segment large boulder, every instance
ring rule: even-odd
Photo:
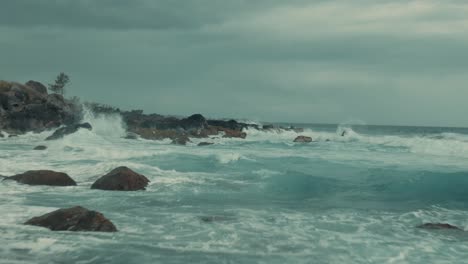
[[[312,142],[312,138],[307,136],[301,136],[303,135],[297,137],[293,140],[295,141],[293,142],[306,143]]]
[[[91,189],[96,189],[118,191],[130,191],[145,190],[146,186],[148,185],[149,181],[145,176],[137,173],[127,167],[123,166],[115,169],[103,176],[99,178],[96,182],[92,184]]]
[[[60,186],[74,186],[78,184],[74,181],[71,177],[65,173],[52,171],[48,170],[33,170],[5,178],[4,180],[12,180],[16,181],[20,183],[31,185],[39,185]]]
[[[98,212],[89,210],[79,206],[70,208],[57,210],[38,217],[35,217],[25,222],[25,225],[30,225],[44,227],[54,231],[83,231],[106,232],[115,232],[118,230],[111,221],[104,217],[104,215]]]
[[[57,129],[52,135],[46,138],[46,140],[54,140],[62,138],[67,135],[72,134],[76,132],[80,129],[82,128],[85,129],[92,130],[92,128],[91,124],[87,123],[82,123],[84,124],[80,124],[72,125]]]
[[[441,229],[458,230],[462,230],[462,229],[456,226],[450,224],[444,223],[424,223],[424,224],[417,226],[417,228],[435,230]]]

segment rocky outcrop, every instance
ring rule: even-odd
[[[4,180],[13,180],[23,184],[34,185],[39,185],[60,186],[75,186],[76,182],[69,176],[65,173],[52,171],[48,170],[32,170],[21,174],[19,174],[5,178]]]
[[[426,229],[441,229],[458,230],[462,230],[462,229],[456,226],[445,223],[424,223],[424,224],[417,226],[417,228]]]
[[[78,122],[81,118],[81,107],[57,94],[47,94],[47,89],[44,90],[45,86],[38,82],[30,81],[25,85],[12,82],[0,81],[0,130],[6,131],[10,134],[20,134],[28,132],[39,132],[64,125],[69,125]]]
[[[98,179],[91,187],[91,189],[96,189],[118,191],[132,191],[145,190],[146,186],[148,185],[149,181],[145,176],[137,173],[126,167],[118,167],[107,174]]]
[[[47,148],[47,146],[40,145],[33,148],[35,149],[32,150],[46,150]]]
[[[78,124],[66,126],[58,129],[50,136],[45,139],[48,140],[54,140],[62,138],[67,135],[72,134],[76,132],[80,129],[82,128],[85,129],[92,130],[92,128],[91,124],[87,123],[82,123],[84,124]]]
[[[115,232],[118,230],[111,221],[104,217],[104,215],[98,212],[89,210],[79,206],[70,208],[57,210],[47,214],[37,217],[35,217],[25,222],[25,225],[39,226],[47,228],[53,231],[82,231],[105,232]]]
[[[296,137],[294,140],[294,142],[303,143],[307,143],[312,142],[312,138],[307,136],[301,136],[303,135]]]

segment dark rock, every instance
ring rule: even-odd
[[[446,223],[424,223],[424,224],[417,226],[417,228],[428,229],[443,229],[458,230],[462,230],[462,229],[456,226],[451,225]]]
[[[38,185],[61,186],[74,186],[78,184],[74,181],[71,177],[64,173],[47,170],[31,170],[33,171],[28,171],[24,173],[8,177],[3,180],[12,180],[16,181],[20,183],[31,185]]]
[[[233,219],[234,218],[224,216],[216,215],[212,215],[208,216],[200,216],[199,219],[203,222],[208,223],[219,222],[228,221],[232,221]]]
[[[104,215],[98,212],[89,210],[79,206],[70,208],[57,210],[47,214],[37,217],[35,217],[25,222],[25,225],[30,225],[44,227],[54,231],[82,231],[105,232],[115,232],[118,230],[111,221],[104,217]]]
[[[197,145],[200,146],[205,146],[212,145],[215,143],[207,142],[201,142]]]
[[[303,135],[296,137],[294,140],[294,142],[307,143],[312,142],[312,138],[307,136],[301,136]]]
[[[191,116],[180,120],[181,127],[186,130],[200,129],[204,129],[208,127],[208,124],[205,118],[200,114],[195,114]]]
[[[82,124],[72,125],[57,129],[52,135],[46,138],[46,140],[54,140],[62,138],[67,135],[72,134],[76,132],[80,129],[82,128],[90,130],[92,130],[92,126],[88,123],[84,123]]]
[[[26,85],[10,82],[0,81],[0,130],[6,131],[10,134],[20,134],[28,132],[41,132],[45,130],[63,125],[68,125],[77,123],[82,117],[82,110],[80,106],[72,101],[64,99],[62,95],[54,94],[48,95],[40,83],[34,82],[30,82]]]
[[[36,150],[46,150],[47,148],[47,146],[40,145],[38,146],[37,146],[33,149]]]
[[[189,141],[190,143],[190,139],[187,136],[183,135],[180,135],[176,137],[172,140],[172,144],[181,145],[186,145]]]
[[[91,187],[91,189],[111,190],[120,191],[130,191],[145,190],[146,186],[148,185],[149,181],[145,176],[137,173],[126,167],[118,167],[107,174],[98,179]]]
[[[42,94],[47,94],[47,88],[41,83],[36,81],[30,80],[25,85],[30,87],[32,88],[36,91]]]
[[[270,130],[276,128],[272,125],[263,125],[262,129],[263,128],[265,130]]]

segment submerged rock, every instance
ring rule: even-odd
[[[296,137],[294,140],[294,142],[307,143],[312,142],[312,138],[307,136],[301,136],[303,135]]]
[[[47,146],[40,145],[33,148],[35,149],[32,150],[46,150],[47,148]]]
[[[126,167],[122,166],[115,169],[98,179],[91,187],[91,189],[111,190],[116,191],[130,191],[145,190],[146,186],[148,185],[149,181],[145,176],[137,173]]]
[[[190,143],[190,139],[185,135],[180,135],[176,137],[172,140],[172,144],[179,145],[186,145],[189,141]]]
[[[462,229],[456,226],[445,223],[424,223],[424,224],[417,226],[417,228],[428,229],[445,229],[458,230],[462,230]]]
[[[215,143],[207,142],[201,142],[197,145],[200,146],[205,146],[212,145]]]
[[[225,216],[217,215],[210,215],[208,216],[200,216],[199,219],[203,222],[208,223],[219,222],[230,221],[234,220],[233,218]]]
[[[104,215],[98,212],[89,210],[80,206],[70,208],[57,210],[47,214],[37,217],[35,217],[25,222],[25,225],[41,226],[49,229],[53,231],[83,231],[106,232],[115,232],[118,230],[111,221],[104,217]]]
[[[52,135],[46,138],[46,140],[54,140],[62,138],[67,135],[72,134],[76,132],[80,129],[82,128],[90,130],[92,130],[92,128],[91,124],[87,123],[82,123],[84,124],[80,124],[72,125],[57,129]]]
[[[20,183],[31,185],[38,185],[61,186],[77,186],[76,182],[68,175],[66,173],[58,172],[47,170],[34,170],[19,174],[5,178],[4,180],[12,180],[16,181]]]

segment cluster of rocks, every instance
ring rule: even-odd
[[[98,212],[92,211],[82,207],[77,206],[70,208],[60,209],[38,217],[35,217],[25,222],[26,225],[34,225],[48,228],[53,231],[87,231],[114,232],[118,231],[113,223]],[[132,191],[145,190],[150,181],[143,175],[137,173],[126,167],[118,167],[98,179],[92,184],[91,189],[96,189],[112,191]],[[13,180],[23,184],[32,185],[63,186],[75,186],[78,184],[66,173],[47,170],[34,170],[8,177],[4,177],[3,181]]]
[[[65,99],[62,95],[56,94],[48,94],[47,89],[43,84],[33,81],[29,81],[25,85],[13,82],[0,81],[0,131],[4,131],[10,134],[20,134],[28,132],[40,132],[64,125],[69,125],[77,123],[82,117],[82,111],[81,106],[70,100]]]

